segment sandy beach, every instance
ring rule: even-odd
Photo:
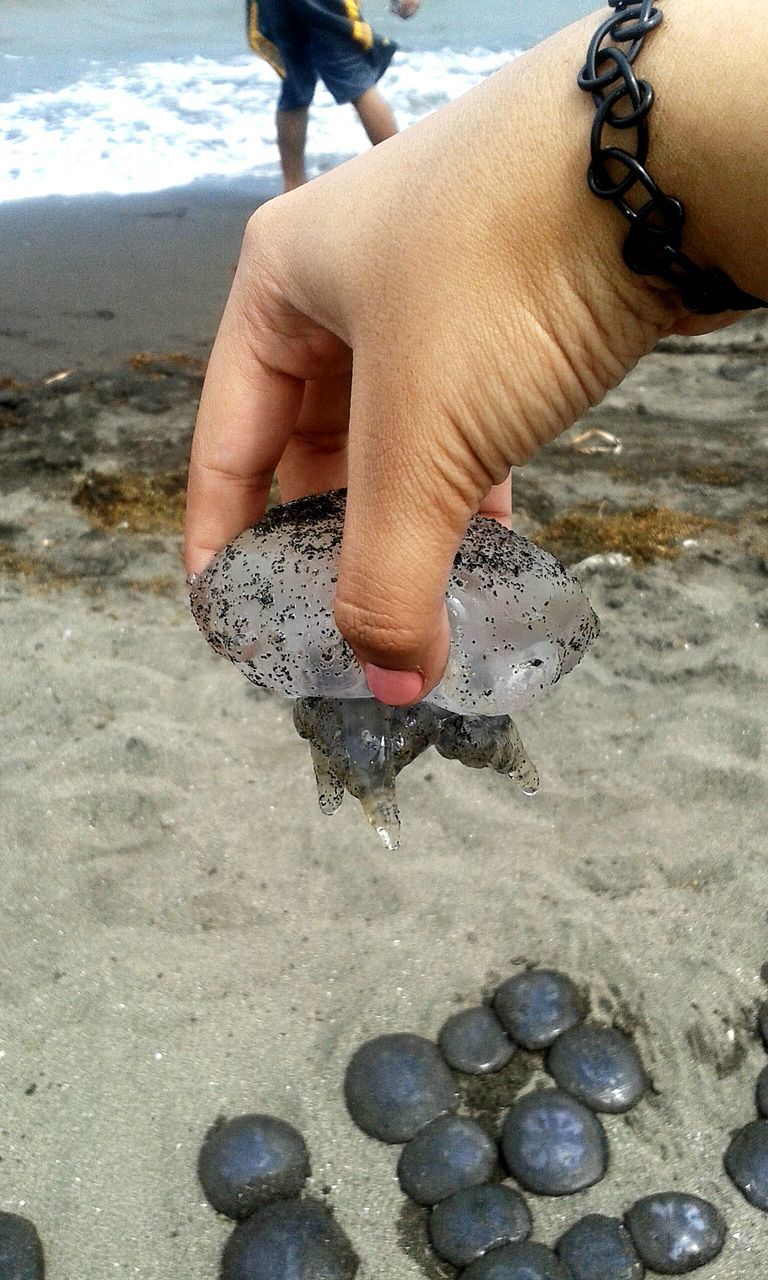
[[[340,1089],[347,1059],[364,1038],[401,1029],[433,1037],[446,1017],[528,963],[562,968],[588,991],[593,1016],[633,1032],[653,1081],[653,1093],[627,1116],[606,1116],[612,1167],[599,1186],[562,1200],[530,1199],[537,1239],[550,1244],[584,1212],[621,1214],[637,1196],[674,1187],[711,1198],[729,1221],[728,1244],[702,1280],[746,1280],[768,1272],[768,1221],[726,1181],[721,1160],[731,1132],[754,1116],[753,1083],[766,1058],[755,1029],[755,1010],[766,994],[766,680],[768,676],[768,324],[757,318],[705,339],[665,342],[597,409],[514,479],[516,526],[579,568],[603,633],[580,667],[517,722],[543,781],[537,797],[525,798],[508,780],[424,754],[398,781],[404,843],[387,855],[349,797],[333,820],[318,812],[308,750],[292,729],[289,704],[258,692],[204,645],[189,614],[178,548],[185,466],[202,372],[253,197],[250,193],[21,204],[0,211],[4,287],[0,315],[0,778],[0,1086],[2,1093],[0,1208],[30,1216],[45,1242],[48,1280],[213,1280],[231,1225],[208,1206],[194,1175],[201,1139],[217,1117],[266,1110],[298,1125],[313,1154],[312,1194],[330,1203],[361,1256],[361,1280],[454,1276],[427,1253],[423,1212],[407,1206],[394,1177],[398,1150],[367,1139],[347,1118]],[[520,1054],[501,1075],[465,1085],[465,1107],[493,1123],[520,1090],[545,1079],[538,1057]]]

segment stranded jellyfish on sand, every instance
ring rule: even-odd
[[[397,773],[432,744],[443,755],[472,767],[489,767],[518,781],[527,792],[536,791],[539,779],[509,715],[525,707],[575,666],[598,632],[598,621],[577,582],[553,556],[492,520],[474,517],[454,561],[446,595],[452,646],[443,679],[425,700],[409,708],[391,708],[371,698],[359,662],[334,625],[333,609],[345,508],[345,492],[336,491],[277,506],[220,552],[202,574],[189,578],[192,612],[207,641],[260,687],[297,699],[293,715],[298,733],[310,742],[321,810],[329,815],[337,810],[346,790],[356,797],[387,847],[396,847],[400,828],[394,788]]]

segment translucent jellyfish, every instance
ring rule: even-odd
[[[550,554],[491,519],[473,518],[455,559],[445,597],[451,629],[450,657],[440,684],[422,701],[408,708],[391,708],[371,698],[362,669],[334,624],[333,608],[345,507],[345,492],[336,490],[272,508],[260,523],[235,538],[201,574],[189,577],[192,612],[207,641],[260,687],[295,699],[294,724],[311,748],[321,810],[332,815],[340,806],[345,790],[359,800],[368,819],[389,849],[399,844],[399,816],[395,793],[396,774],[432,744],[445,757],[475,768],[487,767],[516,780],[528,794],[538,789],[538,776],[510,716],[530,703],[575,666],[598,633],[599,623],[577,580]]]

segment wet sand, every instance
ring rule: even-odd
[[[203,185],[132,197],[58,197],[0,205],[0,259],[4,278],[0,297],[0,358],[2,372],[24,377],[42,376],[66,367],[97,368],[141,350],[180,350],[196,355],[206,355],[228,292],[247,218],[271,192],[243,184],[219,190]]]
[[[0,1083],[3,1105],[1,1209],[29,1214],[45,1239],[49,1280],[118,1275],[187,1280],[214,1278],[229,1225],[207,1206],[194,1176],[199,1142],[217,1116],[264,1109],[298,1124],[313,1152],[312,1192],[330,1201],[361,1255],[363,1280],[404,1280],[453,1274],[427,1259],[422,1214],[405,1206],[393,1175],[398,1151],[370,1141],[348,1121],[340,1092],[345,1063],[361,1039],[392,1029],[435,1035],[444,1018],[529,962],[562,967],[589,990],[594,1015],[632,1030],[653,1078],[654,1094],[626,1117],[606,1117],[613,1165],[600,1186],[561,1201],[531,1198],[536,1238],[550,1243],[583,1212],[621,1213],[637,1195],[674,1187],[712,1198],[731,1228],[723,1256],[700,1273],[707,1280],[745,1280],[768,1267],[768,1222],[728,1184],[720,1164],[731,1130],[753,1117],[752,1085],[766,1057],[755,1034],[755,1008],[766,992],[766,702],[768,603],[768,328],[758,321],[698,342],[664,344],[593,414],[515,478],[517,526],[578,562],[596,551],[603,558],[580,569],[604,632],[582,665],[517,723],[543,778],[539,796],[528,800],[508,782],[425,754],[400,777],[403,848],[386,855],[349,797],[333,820],[318,813],[307,748],[292,731],[289,706],[256,691],[202,643],[187,612],[177,525],[199,377],[240,235],[232,208],[212,266],[209,246],[187,237],[185,218],[144,220],[185,254],[162,298],[123,276],[95,289],[97,266],[84,266],[83,307],[114,311],[130,293],[137,309],[113,346],[92,319],[64,325],[61,298],[48,308],[6,290],[2,325],[27,336],[2,339],[0,406],[0,724],[0,866]],[[542,1075],[536,1058],[523,1056],[504,1074],[468,1089],[467,1106],[488,1117]],[[577,436],[592,428],[619,438],[621,453],[582,453]],[[148,350],[192,357],[124,362],[128,354]],[[197,279],[207,280],[198,312],[183,309]],[[47,251],[53,261],[60,227],[50,226]],[[70,367],[77,372],[47,385],[41,379]]]

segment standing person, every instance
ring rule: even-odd
[[[373,146],[398,133],[398,127],[390,106],[375,87],[396,53],[397,44],[376,34],[363,18],[356,0],[246,0],[249,43],[252,49],[270,63],[283,79],[275,121],[285,192],[306,183],[305,150],[309,110],[319,78],[339,104],[352,103]],[[413,16],[421,0],[393,0],[392,11],[405,19]]]

